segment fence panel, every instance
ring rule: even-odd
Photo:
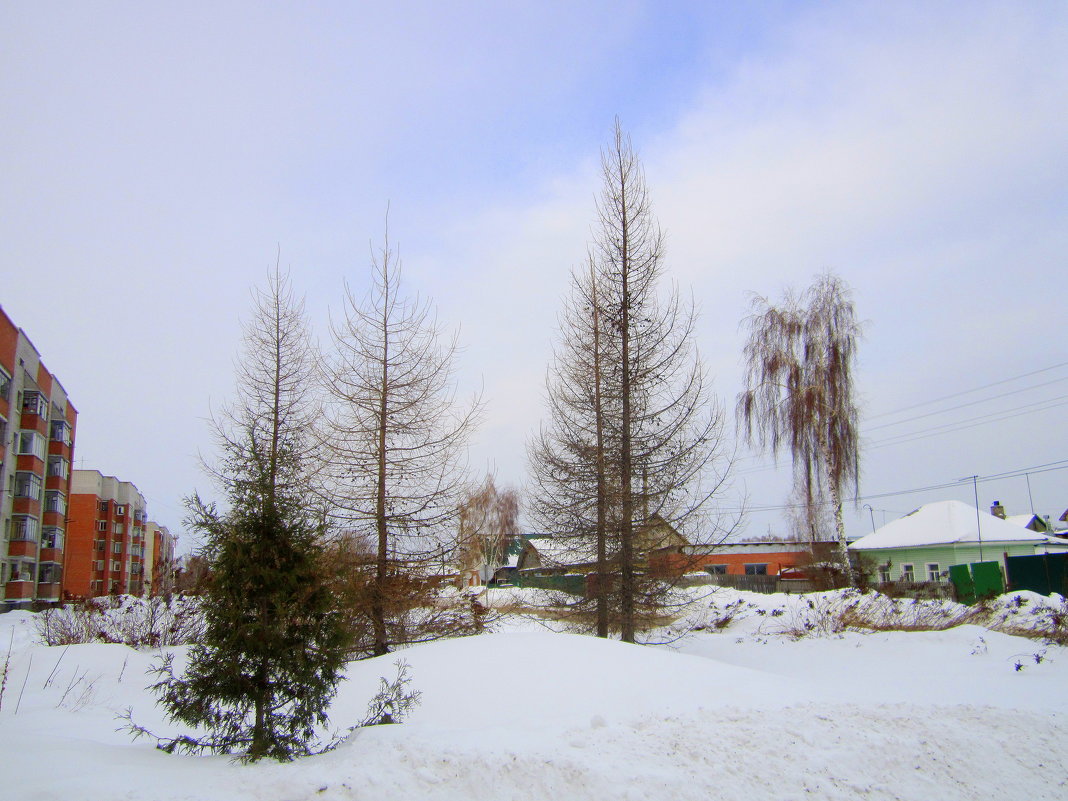
[[[1018,556],[1006,558],[1006,568],[1010,590],[1029,590],[1044,595],[1055,593],[1068,596],[1068,554],[1058,553],[1056,554],[1039,554],[1031,556]]]
[[[970,564],[975,584],[975,591],[978,598],[998,596],[1004,592],[1004,581],[1000,563],[995,561],[987,561]]]

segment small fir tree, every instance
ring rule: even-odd
[[[169,752],[179,750],[239,753],[248,761],[268,757],[283,761],[309,753],[316,742],[316,727],[327,724],[326,709],[334,693],[346,658],[346,638],[332,595],[323,581],[315,530],[305,522],[287,517],[280,509],[240,510],[223,517],[201,503],[194,511],[198,526],[208,535],[213,575],[205,600],[206,633],[203,642],[192,648],[184,675],[176,678],[168,658],[158,670],[162,678],[153,688],[173,719],[209,731],[201,738],[185,736],[160,741],[160,747]]]

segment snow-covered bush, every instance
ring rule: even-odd
[[[48,609],[38,614],[34,621],[37,632],[44,643],[51,646],[89,643],[94,642],[123,644],[135,648],[155,648],[189,644],[200,640],[204,628],[199,599],[185,596],[157,597],[144,599],[132,596],[119,596],[114,598],[93,599]]]
[[[772,594],[766,595],[721,588],[708,596],[694,599],[685,613],[667,629],[676,637],[687,631],[722,631],[743,632],[759,636],[786,636],[792,638],[834,636],[846,631],[940,631],[971,623],[1008,634],[1043,640],[1052,644],[1068,645],[1068,602],[1060,595],[1043,596],[1032,592],[1009,593],[981,604],[968,606],[944,599],[893,598],[875,591],[863,592],[851,589],[795,595]]]

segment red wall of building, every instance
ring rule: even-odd
[[[63,580],[63,592],[66,597],[91,597],[90,584],[93,577],[93,563],[95,559],[93,548],[93,543],[96,538],[97,497],[93,495],[78,494],[69,496],[68,519]]]
[[[711,554],[691,555],[669,553],[650,557],[650,567],[655,571],[663,571],[668,574],[677,575],[688,572],[701,572],[709,565],[727,565],[727,575],[744,575],[746,564],[767,564],[767,575],[778,575],[784,570],[794,568],[802,568],[813,560],[810,553],[802,551],[777,551],[769,549],[765,552],[749,552],[739,553],[723,552]]]

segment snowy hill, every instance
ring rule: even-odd
[[[363,728],[334,751],[288,764],[237,765],[225,758],[167,755],[117,730],[116,714],[131,706],[136,720],[156,730],[172,731],[144,689],[154,654],[103,643],[54,648],[36,644],[30,613],[0,614],[0,660],[12,641],[9,672],[0,717],[0,753],[7,770],[0,798],[67,799],[539,799],[955,799],[992,798],[1065,799],[1068,793],[1068,650],[969,624],[938,632],[819,632],[827,636],[794,636],[805,599],[725,591],[703,607],[711,617],[733,608],[729,622],[691,633],[668,646],[639,646],[551,632],[531,619],[508,616],[497,622],[497,633],[415,647],[403,652],[423,701],[406,724]],[[352,664],[330,713],[338,729],[360,721],[380,676],[393,676],[395,655]]]

